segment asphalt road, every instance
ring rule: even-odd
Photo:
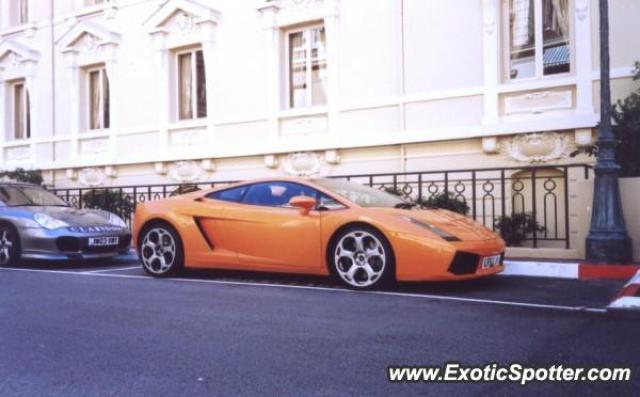
[[[268,395],[289,396],[406,395],[566,395],[636,395],[640,382],[640,318],[601,312],[622,283],[501,277],[464,283],[403,285],[391,291],[374,293],[347,292],[324,279],[224,272],[193,272],[176,280],[159,280],[148,278],[130,261],[86,266],[68,265],[39,265],[0,270],[0,396],[85,396]],[[526,365],[631,366],[633,381],[625,383],[538,383],[525,387],[503,383],[470,384],[388,384],[385,374],[388,365],[440,365],[450,361],[475,364],[519,362]]]

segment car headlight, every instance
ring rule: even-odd
[[[447,241],[462,241],[458,237],[451,234],[429,223],[412,218],[411,217],[403,216],[404,219],[416,225],[428,230],[437,235],[443,239]]]
[[[69,226],[69,224],[61,220],[56,219],[44,213],[35,213],[32,218],[41,226],[47,229],[51,230]]]
[[[126,223],[123,219],[116,215],[112,213],[109,213],[108,222],[113,225],[116,226],[120,227],[125,228],[127,227]]]

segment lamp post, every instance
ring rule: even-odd
[[[586,240],[586,258],[589,263],[616,263],[621,264],[630,263],[632,259],[631,246],[631,241],[627,233],[622,207],[618,179],[620,168],[615,155],[616,140],[611,127],[611,105],[610,82],[608,1],[609,0],[599,0],[600,26],[601,111],[598,142],[599,147],[595,169],[595,178],[592,214],[590,230]]]

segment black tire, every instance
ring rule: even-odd
[[[0,266],[5,267],[11,267],[19,264],[21,253],[20,239],[16,229],[13,225],[7,222],[0,222]]]
[[[180,236],[172,226],[165,222],[153,222],[144,227],[140,234],[138,246],[138,254],[141,265],[147,274],[157,278],[167,277],[179,274],[184,268],[184,251],[182,242]],[[152,249],[148,242],[160,245],[161,249],[150,252]],[[172,254],[168,248],[168,244],[166,244],[171,239],[175,248]],[[164,258],[164,262],[160,259],[160,255]],[[167,265],[166,270],[163,265]]]
[[[327,258],[332,276],[348,288],[356,290],[369,290],[391,285],[395,282],[395,258],[392,247],[384,235],[376,229],[367,225],[354,225],[341,230],[333,237],[327,253]],[[374,255],[370,256],[354,247],[356,253],[349,258],[340,257],[337,261],[338,251],[338,246],[342,245],[340,253],[351,252],[344,245],[349,245],[349,239],[353,236],[354,244],[359,233],[362,237],[364,246],[375,240],[382,250],[377,252],[384,254],[384,262],[380,268],[379,262],[380,258],[376,259]],[[346,274],[350,270],[352,265],[363,269],[355,269],[354,277],[350,281]],[[375,273],[370,273],[364,269],[367,263]],[[374,277],[370,277],[371,274],[378,274]],[[351,261],[351,266],[345,266]],[[364,254],[363,260],[360,254]],[[375,251],[377,249],[367,251]]]

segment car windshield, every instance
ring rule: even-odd
[[[409,204],[396,196],[381,190],[350,181],[335,179],[323,179],[316,179],[314,182],[338,195],[343,197],[363,207],[401,207]]]
[[[16,186],[0,186],[0,202],[6,206],[12,207],[21,206],[67,206],[69,205],[57,196],[40,187],[32,186]]]

